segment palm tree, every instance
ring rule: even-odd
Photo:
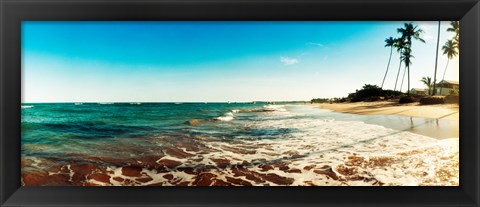
[[[400,92],[403,86],[404,76],[405,78],[405,72],[408,71],[408,83],[407,94],[411,93],[410,92],[410,82],[409,80],[410,76],[409,69],[412,62],[412,60],[410,60],[414,58],[413,54],[412,56],[411,53],[411,49],[409,48],[405,48],[402,53],[402,59],[405,64],[405,69],[403,75],[401,84],[400,88]]]
[[[428,89],[428,95],[432,94],[431,93],[432,85],[433,85],[431,81],[431,77],[422,77],[422,79],[420,81],[426,85]]]
[[[460,30],[459,21],[452,21],[450,22],[451,28],[447,28],[447,31],[451,32],[455,32],[454,40],[457,47],[458,49],[459,41],[459,34]]]
[[[440,29],[441,21],[438,21],[438,25],[437,38],[437,42],[436,53],[435,66],[434,71],[434,75],[433,90],[432,95],[435,95],[436,91],[436,77],[438,62],[438,53],[439,47],[440,33]]]
[[[400,72],[403,60],[402,56],[402,52],[405,47],[405,40],[402,38],[397,38],[394,44],[394,47],[397,48],[397,51],[400,55],[399,61],[400,59],[398,70],[396,79],[394,88],[394,92],[396,90],[398,79]]]
[[[455,40],[448,40],[442,48],[444,56],[445,55],[447,55],[447,62],[442,78],[442,82],[444,79],[445,75],[449,62],[449,60],[458,55],[457,46],[456,48]],[[440,93],[441,95],[442,88],[440,88]]]
[[[404,73],[403,73],[400,87],[399,91],[401,92],[403,87],[403,84],[406,72],[406,68],[404,68]],[[402,58],[402,62],[403,60],[405,58]]]
[[[385,47],[389,47],[391,48],[390,53],[390,54],[387,66],[386,72],[383,79],[381,86],[381,88],[383,88],[384,82],[386,78],[389,68],[389,67],[391,60],[393,48],[395,43],[395,39],[392,37],[388,37],[390,38],[385,39],[386,45],[385,43]]]
[[[406,70],[406,66],[404,69],[404,73],[403,73],[401,82],[399,91],[401,92],[403,87],[404,80],[407,68]],[[402,57],[402,62],[404,59],[404,57]]]
[[[407,93],[409,96],[410,92],[410,70],[411,60],[414,56],[410,53],[412,53],[411,49],[412,43],[412,38],[421,42],[425,43],[425,42],[420,36],[421,33],[423,33],[423,30],[419,29],[417,29],[418,25],[413,25],[413,23],[405,23],[403,28],[399,28],[398,27],[397,32],[402,34],[402,38],[405,39],[405,43],[406,47],[403,51],[403,52],[405,67],[407,69],[408,77],[408,84]]]

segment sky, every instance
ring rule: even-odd
[[[402,27],[405,22],[362,22],[280,21],[270,22],[254,21],[236,22],[160,21],[156,22],[118,21],[105,22],[91,21],[22,21],[22,103],[47,102],[206,102],[247,101],[292,101],[322,98],[344,97],[367,84],[381,85],[389,61],[390,48],[384,46],[386,37],[400,37],[397,28]],[[419,80],[425,76],[433,77],[435,62],[438,22],[412,22],[425,31],[420,35],[427,43],[414,41],[412,47],[414,58],[410,68],[412,88],[426,88]],[[384,89],[393,89],[399,65],[399,55],[394,49]],[[444,79],[458,81],[459,63],[456,57],[450,60]],[[440,23],[440,47],[455,34],[445,30],[450,26],[448,21]],[[448,58],[439,50],[437,79],[441,80]],[[401,90],[408,88],[406,76]],[[399,79],[403,74],[403,67]]]

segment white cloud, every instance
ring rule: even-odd
[[[305,43],[308,45],[311,45],[325,48],[326,46],[320,43],[310,42]]]
[[[280,62],[284,63],[286,65],[293,65],[298,63],[299,62],[298,59],[294,58],[284,57],[280,57]]]

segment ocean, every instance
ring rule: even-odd
[[[248,103],[48,103],[22,104],[21,119],[22,186],[127,186],[222,186],[226,185],[253,186],[336,186],[369,185],[380,186],[459,185],[459,175],[458,122],[451,121],[392,115],[358,115],[332,112],[309,104],[280,103],[272,104],[258,102],[254,104]]]

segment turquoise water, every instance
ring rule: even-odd
[[[144,147],[148,149],[151,143],[144,141],[144,138],[163,136],[168,138],[177,137],[184,137],[205,136],[218,138],[228,141],[247,139],[278,139],[291,137],[300,130],[289,125],[268,128],[255,126],[268,121],[284,119],[292,120],[305,118],[309,118],[321,120],[330,119],[352,121],[362,121],[369,124],[381,125],[398,130],[409,131],[416,131],[435,138],[448,138],[458,136],[458,122],[451,121],[390,115],[359,115],[331,112],[304,105],[290,105],[286,108],[291,112],[297,112],[297,116],[271,116],[270,112],[276,110],[275,106],[264,103],[251,104],[247,103],[133,103],[85,103],[81,104],[65,103],[49,104],[25,104],[22,113],[22,145],[27,146],[33,144],[43,146],[42,151],[31,150],[27,147],[22,149],[23,155],[46,156],[53,156],[60,157],[77,153],[88,153],[92,154],[101,153],[94,147],[100,145],[114,145],[118,142],[132,142],[133,147]],[[123,152],[112,152],[108,151],[106,153],[120,154]]]
[[[80,104],[68,103],[29,104],[25,103],[22,107],[22,182],[28,179],[26,185],[89,185],[93,183],[100,185],[140,185],[149,184],[176,185],[180,180],[192,185],[201,185],[194,180],[203,180],[201,173],[208,169],[209,173],[220,177],[222,181],[211,181],[210,185],[219,185],[225,182],[232,184],[232,180],[225,180],[226,173],[239,179],[246,179],[233,171],[240,166],[257,173],[255,176],[262,176],[264,164],[286,165],[290,166],[272,170],[260,185],[278,184],[283,185],[334,185],[322,176],[325,166],[337,166],[350,156],[359,154],[367,156],[377,153],[405,151],[418,147],[436,145],[428,153],[411,157],[420,160],[436,157],[433,153],[444,145],[433,138],[445,138],[458,137],[458,122],[392,115],[358,115],[332,112],[309,104],[278,103],[274,105],[265,103],[87,103]],[[121,169],[130,166],[140,167],[153,181],[139,182],[132,178],[132,182],[124,183],[113,180],[113,176],[123,175],[122,179],[127,179]],[[103,183],[86,179],[89,175],[101,173],[111,178]],[[395,179],[386,179],[394,185],[408,185],[410,181],[398,180],[396,174]],[[198,173],[190,178],[182,172],[186,169],[191,169]],[[55,175],[64,175],[62,182],[50,183]],[[85,164],[94,165],[96,170],[85,169]],[[287,177],[277,180],[273,179],[270,174]],[[315,169],[308,169],[313,165],[318,165],[317,173],[311,174]],[[172,180],[166,180],[159,175],[173,176]],[[369,182],[373,179],[368,177],[369,183],[363,184],[377,184],[382,182]],[[447,159],[455,159],[455,148],[452,156]],[[36,178],[32,181],[31,176],[39,176],[43,179]],[[414,183],[426,183],[428,181],[415,181]],[[391,169],[393,173],[400,169]],[[440,170],[445,165],[438,165]],[[295,171],[288,171],[289,167]]]
[[[268,118],[263,117],[264,113],[269,111],[264,103],[253,104],[245,103],[160,103],[87,103],[80,104],[66,103],[23,104],[22,115],[22,146],[22,154],[32,156],[63,157],[78,153],[95,154],[102,153],[97,147],[119,143],[132,142],[132,149],[146,146],[147,152],[151,143],[145,142],[145,138],[156,137],[172,138],[178,136],[197,136],[201,135],[229,140],[248,139],[260,139],[264,138],[271,139],[287,136],[291,129],[287,127],[279,129],[262,129],[248,128],[245,124],[249,122]],[[109,153],[119,156],[124,153],[128,156],[128,151],[114,152],[106,151],[105,156]],[[41,152],[35,147],[30,150],[31,145],[43,146]],[[200,123],[188,123],[193,120]]]

